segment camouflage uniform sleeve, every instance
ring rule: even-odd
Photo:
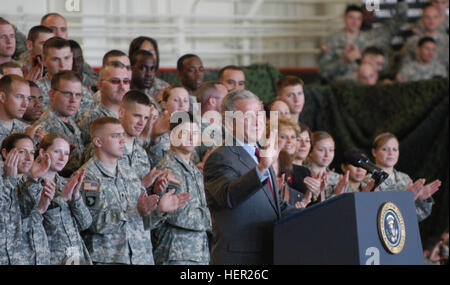
[[[71,210],[72,214],[76,221],[80,229],[81,230],[85,230],[89,228],[92,223],[92,217],[89,211],[89,210],[84,203],[82,198],[81,197],[77,200],[69,202],[69,206]]]
[[[336,41],[333,36],[327,43],[328,49],[327,51],[321,51],[319,58],[319,72],[323,77],[328,78],[332,78],[338,75],[346,74],[350,72],[355,68],[351,66],[355,64],[347,64],[343,62],[342,55],[337,52],[338,48],[337,43],[337,39]]]
[[[40,199],[40,194],[43,187],[40,180],[34,180],[29,178],[22,181],[24,182],[18,184],[16,188],[18,192],[19,202],[22,213],[22,217],[28,217],[37,206]]]
[[[434,201],[431,196],[427,199],[423,200],[418,199],[415,201],[416,211],[419,223],[420,222],[424,220],[430,215],[432,211],[432,207],[434,203]]]
[[[161,161],[165,154],[164,147],[162,142],[161,140],[158,142],[152,142],[148,145],[145,148],[147,152],[149,160],[151,165],[155,165],[160,161]]]

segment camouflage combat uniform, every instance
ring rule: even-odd
[[[89,90],[84,86],[82,86],[82,97],[79,109],[78,112],[72,117],[76,118],[81,114],[92,109],[94,107],[93,102],[92,92]],[[51,88],[51,81],[48,77],[48,75],[45,75],[45,76],[36,82],[40,90],[43,97],[43,110],[46,110],[50,103],[49,92]]]
[[[118,119],[118,115],[119,114],[114,111],[109,109],[105,106],[102,103],[95,108],[88,111],[84,113],[77,118],[77,124],[82,134],[82,139],[85,146],[91,142],[90,131],[90,125],[95,119],[103,117],[113,117]]]
[[[39,120],[34,125],[40,124],[44,130],[45,130],[49,133],[58,132],[64,134],[69,138],[70,142],[74,147],[70,154],[70,159],[65,168],[74,171],[79,168],[84,147],[82,139],[80,130],[74,121],[70,118],[68,123],[64,123],[61,119],[58,114],[53,108],[49,107],[41,116]]]
[[[416,60],[415,61],[411,61],[402,66],[399,72],[403,81],[405,82],[423,80],[430,79],[434,77],[441,77],[445,78],[448,77],[446,68],[441,64],[435,60],[430,63],[425,65],[421,64]]]
[[[24,181],[20,178],[14,178],[7,176],[3,176],[4,185],[0,180],[0,265],[4,265],[8,264],[15,265],[42,265],[49,264],[50,260],[50,255],[46,233],[42,225],[43,218],[35,206],[27,212],[22,211],[24,205],[19,202],[19,191],[17,186]]]
[[[448,68],[449,64],[449,35],[445,33],[439,33],[436,35],[431,36],[436,42],[436,51],[435,60],[444,65]],[[420,33],[409,38],[404,46],[405,54],[402,59],[403,66],[409,62],[417,60],[417,48],[418,42],[427,35]]]
[[[54,265],[69,264],[73,264],[77,265],[82,264],[92,264],[89,254],[79,232],[86,229],[92,224],[92,218],[82,199],[67,202],[60,196],[66,183],[66,179],[56,174],[55,179],[56,187],[55,195],[50,205],[47,210],[43,215],[44,219],[43,224],[47,235],[49,247],[51,254],[50,259],[50,263]],[[23,192],[27,192],[24,196],[24,200],[28,200],[27,205],[37,205],[41,196],[43,188],[43,183],[42,179],[36,180],[28,179],[23,185]]]
[[[377,191],[383,192],[398,191],[407,191],[406,189],[409,184],[413,180],[406,174],[401,172],[394,169],[392,174],[384,181],[379,186]],[[431,213],[434,202],[433,198],[429,197],[428,199],[422,200],[419,199],[415,200],[415,204],[417,217],[419,222],[427,218]]]
[[[328,50],[322,50],[319,56],[319,73],[324,77],[330,80],[344,80],[350,76],[358,70],[358,64],[354,62],[346,64],[341,60],[344,53],[345,46],[349,41],[344,30],[341,30],[331,35],[326,42]],[[389,51],[392,37],[399,32],[402,25],[407,22],[408,16],[407,17],[408,5],[405,1],[401,3],[398,3],[395,9],[396,10],[392,18],[381,26],[368,31],[361,31],[354,41],[353,44],[358,48],[361,53],[368,47],[375,46],[383,50],[385,53]]]
[[[153,230],[155,245],[154,255],[156,264],[172,264],[172,261],[179,265],[186,261],[189,265],[194,263],[206,265],[209,264],[210,256],[208,242],[208,232],[212,232],[210,212],[207,206],[206,201],[202,175],[192,161],[187,162],[170,149],[169,151],[156,167],[159,169],[169,168],[169,185],[167,191],[173,188],[176,189],[176,193],[186,192],[192,194],[188,204],[174,211],[167,214],[167,218],[160,226]]]
[[[82,188],[82,196],[92,215],[93,222],[89,230],[83,234],[92,259],[96,263],[143,264],[154,264],[149,228],[156,219],[150,215],[144,218],[139,215],[137,208],[137,202],[140,195],[145,190],[134,170],[121,163],[116,164],[115,173],[111,173],[95,155],[82,167],[86,169],[86,173]]]
[[[7,128],[4,125],[3,121],[0,120],[0,144],[2,143],[5,138],[11,134],[18,133],[24,133],[27,127],[29,127],[29,125],[17,119],[13,119],[13,123],[11,131]]]

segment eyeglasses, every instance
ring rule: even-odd
[[[81,99],[82,95],[82,93],[75,93],[68,91],[64,91],[57,89],[54,88],[54,90],[60,92],[66,99],[70,99],[72,96],[77,99]]]
[[[130,79],[126,78],[122,80],[118,78],[111,78],[113,79],[105,80],[106,81],[107,81],[114,85],[118,85],[122,82],[123,85],[129,85],[131,81]]]

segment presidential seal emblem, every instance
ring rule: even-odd
[[[405,227],[403,217],[399,209],[395,204],[391,202],[387,202],[382,205],[379,210],[378,215],[378,231],[383,245],[387,251],[393,254],[397,254],[402,251],[405,243],[406,236],[405,231]]]

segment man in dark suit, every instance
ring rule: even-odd
[[[224,145],[215,150],[206,161],[204,168],[204,175],[207,203],[212,215],[213,235],[213,241],[211,257],[211,264],[273,264],[273,223],[282,217],[297,211],[282,200],[278,193],[277,181],[271,165],[277,158],[277,151],[274,151],[277,138],[277,131],[272,132],[268,141],[268,149],[274,150],[272,154],[265,153],[255,142],[259,141],[265,128],[264,116],[257,116],[258,111],[263,111],[262,104],[258,97],[249,91],[245,90],[236,90],[229,93],[223,100],[221,107],[222,117],[225,117],[227,111],[239,111],[250,116],[255,120],[245,120],[242,115],[234,119],[225,118],[225,127],[229,135],[225,141]],[[263,154],[258,159],[258,151]]]

